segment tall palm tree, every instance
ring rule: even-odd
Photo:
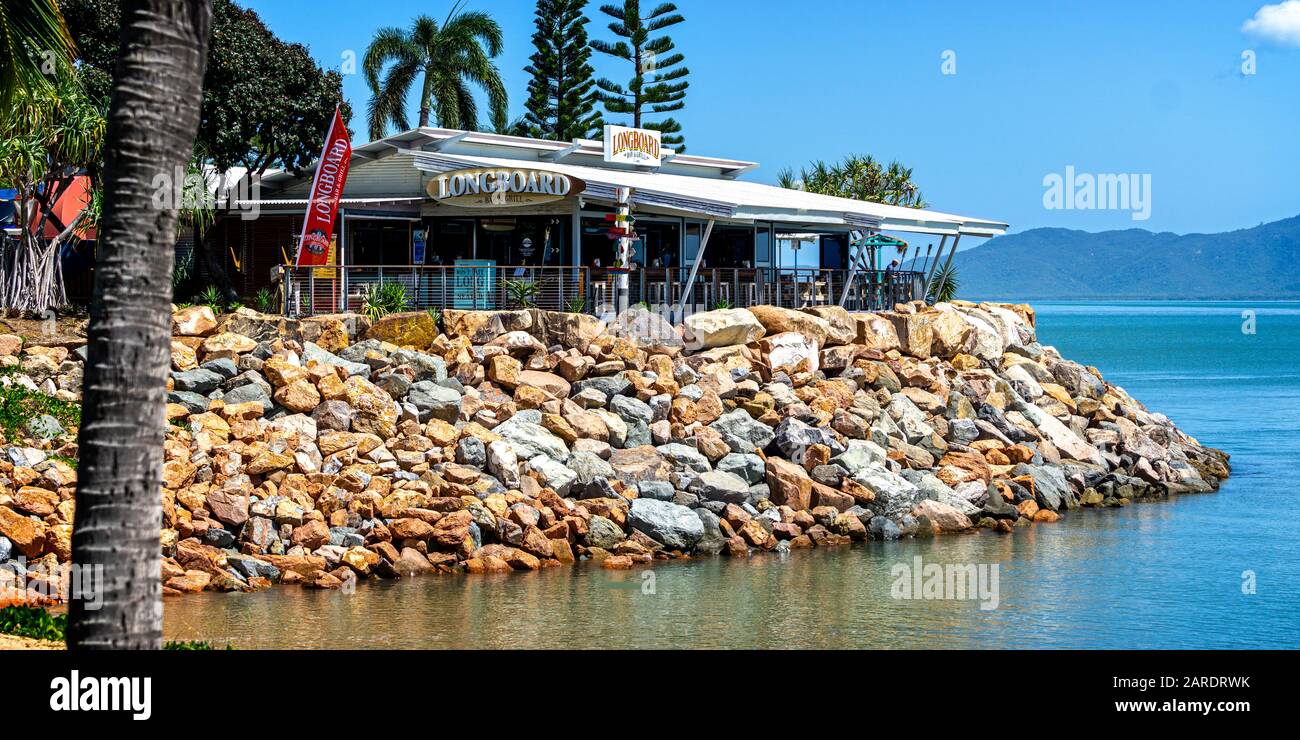
[[[48,83],[47,75],[56,72],[56,59],[45,57],[42,53],[47,50],[62,59],[69,67],[75,55],[74,43],[55,0],[0,0],[0,107],[6,107],[11,103],[13,93],[20,88],[29,91]]]
[[[367,50],[362,65],[372,93],[368,111],[369,136],[373,139],[383,138],[390,124],[403,131],[411,128],[406,112],[406,102],[413,85],[420,84],[419,127],[428,126],[433,115],[440,127],[479,131],[478,107],[473,94],[473,86],[487,92],[492,126],[505,126],[507,94],[498,69],[492,61],[503,49],[503,35],[499,25],[486,12],[461,12],[462,3],[456,3],[442,25],[424,14],[415,18],[409,31],[393,27],[379,29]]]
[[[72,599],[69,610],[67,645],[74,649],[160,647],[162,622],[160,532],[166,385],[170,361],[170,309],[176,210],[156,207],[152,196],[156,175],[171,175],[188,162],[198,126],[207,46],[212,20],[211,0],[123,0],[121,45],[113,86],[105,151],[105,179],[84,381],[73,555],[78,566],[103,566],[102,609],[87,611],[84,599]]]
[[[778,174],[778,185],[788,189],[798,189],[821,194],[907,207],[926,208],[926,203],[918,187],[913,180],[913,170],[895,161],[886,167],[870,156],[853,155],[836,164],[828,164],[821,160],[814,162],[797,175],[788,167]]]

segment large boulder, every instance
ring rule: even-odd
[[[701,519],[689,508],[669,502],[643,498],[632,501],[628,514],[628,523],[630,527],[645,534],[671,550],[688,550],[703,538],[705,531]]]
[[[764,335],[765,331],[763,324],[749,310],[739,308],[735,309],[722,309],[692,314],[684,319],[685,335],[692,350],[700,350],[737,345],[743,345],[756,341]]]
[[[857,320],[845,309],[836,305],[826,305],[803,308],[802,311],[823,319],[827,322],[828,332],[825,344],[830,346],[845,345],[855,342],[858,332]]]
[[[205,336],[213,332],[217,326],[217,319],[211,308],[205,305],[180,309],[174,312],[172,316],[173,335],[179,336],[198,337]]]
[[[855,321],[856,331],[854,343],[882,352],[900,349],[899,336],[892,321],[884,316],[871,313],[854,313],[853,317]]]
[[[762,325],[768,335],[790,332],[797,332],[812,340],[819,348],[826,343],[831,334],[831,327],[827,320],[815,315],[797,310],[765,305],[751,307],[749,310]]]
[[[559,345],[585,352],[591,341],[605,332],[606,328],[605,322],[590,314],[541,311],[538,316],[545,336],[544,340],[547,345]]]
[[[804,333],[791,331],[768,335],[758,342],[765,364],[774,371],[780,369],[791,373],[798,372],[816,372],[820,365],[820,353],[818,349],[818,342]]]
[[[419,311],[388,314],[376,321],[366,332],[366,338],[387,342],[400,347],[412,347],[422,350],[429,349],[439,334],[437,324],[434,318],[429,312]]]
[[[933,330],[930,322],[925,314],[915,313],[886,312],[879,315],[891,321],[898,340],[900,351],[920,359],[929,359],[933,340]]]
[[[620,314],[608,327],[608,333],[612,336],[629,340],[638,348],[652,354],[677,355],[686,347],[683,338],[667,319],[637,304]]]
[[[474,344],[484,344],[505,333],[515,331],[533,331],[534,325],[532,312],[526,310],[510,311],[476,311],[452,309],[445,309],[442,316],[444,327],[448,336],[455,338],[464,337]]]

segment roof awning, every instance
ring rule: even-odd
[[[943,235],[993,236],[1005,233],[1007,224],[921,209],[915,209],[823,195],[746,181],[697,177],[675,174],[596,168],[552,162],[530,163],[516,159],[446,154],[413,149],[401,151],[401,155],[412,157],[415,168],[434,174],[470,167],[534,168],[557,172],[581,179],[588,185],[583,196],[596,200],[615,201],[617,188],[633,188],[632,203],[701,217],[744,222],[766,221],[815,227],[820,225]]]

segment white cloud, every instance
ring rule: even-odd
[[[1245,21],[1241,30],[1246,33],[1277,44],[1300,46],[1300,0],[1285,0],[1280,3],[1261,7],[1252,19]]]

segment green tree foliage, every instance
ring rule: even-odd
[[[531,77],[528,87],[529,96],[521,133],[537,138],[565,141],[596,136],[602,125],[600,113],[594,109],[597,102],[593,69],[589,63],[591,52],[586,29],[587,19],[583,13],[588,0],[537,0],[535,30],[532,39],[536,50],[525,70]]]
[[[884,167],[871,156],[852,155],[832,166],[820,160],[805,168],[797,176],[788,168],[779,173],[778,184],[785,188],[904,207],[923,208],[927,206],[918,187],[912,180],[913,170],[895,161]]]
[[[490,127],[498,130],[507,126],[507,94],[498,69],[493,61],[503,50],[503,35],[499,25],[488,14],[476,11],[462,12],[458,2],[442,24],[425,14],[415,18],[409,31],[393,27],[379,28],[364,57],[363,70],[372,93],[368,114],[369,135],[373,139],[382,138],[391,126],[403,131],[411,128],[406,111],[407,98],[415,85],[419,86],[418,126],[429,126],[432,115],[440,127],[480,131],[478,108],[474,95],[475,86],[487,92],[490,111]]]
[[[645,16],[641,15],[639,0],[625,0],[622,6],[606,5],[601,7],[601,12],[614,19],[607,27],[619,40],[612,43],[597,39],[592,41],[592,48],[600,52],[632,63],[634,75],[625,87],[603,77],[596,82],[600,98],[610,114],[631,114],[633,127],[662,131],[663,145],[686,151],[681,125],[672,116],[656,122],[644,121],[644,113],[661,114],[682,110],[689,83],[686,79],[690,71],[683,65],[684,55],[676,52],[673,40],[667,35],[651,36],[655,33],[684,21],[673,2],[660,4]]]
[[[200,159],[222,172],[239,165],[258,175],[275,166],[295,171],[306,167],[319,156],[322,138],[338,105],[342,105],[345,122],[352,114],[342,95],[342,75],[337,71],[326,71],[317,66],[306,46],[283,42],[270,31],[254,11],[244,9],[231,0],[213,0],[214,24],[204,81],[200,126],[195,144]],[[121,17],[121,0],[60,0],[78,49],[83,79],[91,97],[106,102],[117,59]]]
[[[16,91],[24,91],[30,94],[49,83],[48,76],[54,72],[54,65],[58,60],[70,61],[75,53],[72,38],[54,0],[0,0],[0,107],[9,107]]]

